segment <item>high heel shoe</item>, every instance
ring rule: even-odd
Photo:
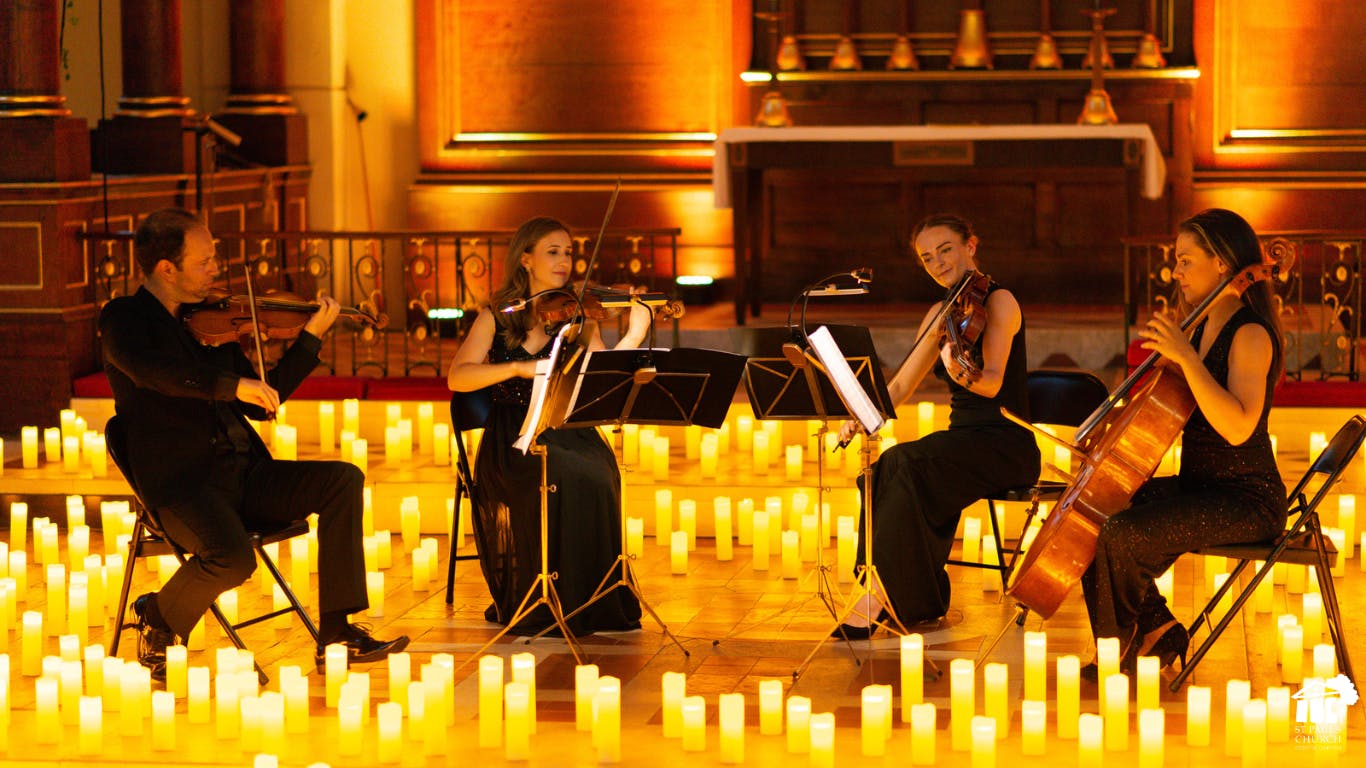
[[[1161,637],[1149,648],[1146,655],[1158,657],[1162,669],[1172,666],[1178,657],[1181,661],[1181,668],[1184,669],[1190,641],[1188,630],[1179,623],[1175,623],[1165,631]]]
[[[890,613],[883,607],[875,621],[865,626],[861,626],[846,624],[840,624],[831,634],[831,638],[842,638],[848,640],[857,640],[868,639],[874,634],[881,624],[890,620]]]

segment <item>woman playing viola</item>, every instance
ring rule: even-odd
[[[1011,292],[988,280],[984,301],[986,323],[979,337],[955,354],[951,344],[936,345],[934,323],[941,304],[934,305],[920,325],[920,342],[898,369],[888,388],[894,404],[906,402],[930,372],[948,384],[951,396],[950,428],[887,449],[873,468],[872,554],[885,593],[872,587],[841,632],[847,637],[868,637],[889,602],[904,626],[939,619],[947,612],[951,586],[945,569],[963,508],[992,492],[1033,483],[1040,470],[1040,455],[1033,435],[1001,416],[1001,406],[1021,415],[1027,413],[1025,331],[1020,308]],[[978,241],[969,222],[957,216],[939,214],[923,219],[911,234],[916,257],[935,282],[949,290],[976,274]],[[962,357],[981,360],[977,371],[959,364]],[[853,435],[853,422],[844,424],[842,438]],[[861,559],[865,548],[861,539],[858,551]]]
[[[1195,325],[1189,339],[1174,319],[1156,314],[1141,333],[1144,348],[1160,354],[1164,363],[1178,367],[1194,397],[1197,409],[1184,427],[1179,475],[1152,479],[1137,492],[1129,509],[1111,516],[1100,529],[1095,558],[1081,581],[1095,638],[1119,637],[1125,666],[1131,671],[1139,655],[1158,655],[1164,667],[1185,656],[1190,637],[1178,623],[1153,582],[1182,554],[1202,547],[1270,539],[1284,528],[1287,512],[1286,492],[1272,454],[1267,422],[1274,387],[1282,366],[1282,337],[1274,311],[1270,282],[1257,282],[1240,296],[1225,280],[1264,259],[1256,233],[1242,217],[1226,209],[1208,209],[1180,223],[1176,240],[1174,278],[1180,286],[1183,314],[1218,290],[1205,319]],[[1082,672],[1094,680],[1096,669],[1090,664]]]
[[[540,458],[513,448],[526,414],[538,360],[549,356],[557,327],[543,325],[534,303],[509,314],[497,309],[547,290],[566,287],[571,274],[572,244],[568,227],[553,218],[539,217],[527,221],[514,233],[505,265],[506,281],[493,297],[492,306],[479,313],[448,372],[448,387],[462,393],[490,387],[493,406],[476,459],[473,520],[482,569],[494,602],[485,613],[490,622],[507,623],[527,593],[539,569]],[[595,428],[547,430],[537,439],[548,448],[548,481],[558,489],[548,497],[549,570],[558,572],[556,589],[566,615],[585,602],[621,552],[619,475],[613,451]],[[640,607],[629,590],[615,590],[570,621],[571,631],[582,632],[639,628]],[[632,307],[628,328],[616,348],[639,347],[649,327],[649,309]],[[539,607],[512,629],[517,633],[534,634],[553,623],[546,606]],[[577,338],[590,349],[604,349],[597,323],[587,322]]]

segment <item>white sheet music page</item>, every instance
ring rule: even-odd
[[[859,382],[827,327],[822,326],[808,336],[812,350],[828,374],[846,408],[858,421],[867,434],[875,434],[887,421]]]
[[[538,361],[533,383],[530,403],[518,438],[512,446],[526,455],[539,430],[550,389],[550,374],[555,370],[566,335],[571,325],[567,323],[553,339],[551,352],[548,358]]]

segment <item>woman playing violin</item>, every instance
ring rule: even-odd
[[[888,386],[893,403],[906,402],[931,371],[948,385],[951,396],[950,428],[893,447],[883,453],[873,470],[872,553],[885,594],[873,588],[841,630],[846,637],[867,637],[889,602],[904,625],[939,619],[947,612],[951,588],[945,568],[963,508],[993,492],[1032,483],[1038,476],[1041,458],[1032,434],[1001,416],[1000,407],[1027,412],[1025,334],[1021,310],[1013,294],[977,272],[977,239],[970,223],[958,216],[941,214],[926,218],[913,229],[912,242],[919,262],[939,285],[951,290],[967,279],[980,281],[979,306],[955,306],[945,315],[950,323],[982,311],[987,316],[977,339],[961,338],[959,344],[937,344],[936,319],[943,302],[934,305],[921,324],[917,343]],[[855,427],[847,422],[841,435],[848,439]]]
[[[532,303],[515,312],[499,312],[499,308],[569,284],[572,266],[572,241],[567,226],[554,219],[543,217],[529,220],[514,233],[505,265],[506,281],[493,297],[492,307],[479,313],[449,368],[448,386],[459,393],[490,387],[493,406],[476,459],[473,519],[481,564],[493,601],[485,616],[492,621],[505,624],[529,589],[539,567],[540,460],[513,448],[528,407],[537,361],[549,356],[556,325],[547,326]],[[548,430],[539,439],[548,449],[549,482],[558,488],[549,498],[549,566],[559,574],[555,587],[567,614],[586,601],[621,551],[619,475],[613,451],[595,428]],[[628,590],[615,590],[570,621],[573,632],[638,628],[641,608]],[[627,330],[615,347],[638,347],[648,331],[650,314],[647,308],[633,305]],[[534,634],[553,622],[544,605],[514,627],[515,632]],[[578,340],[590,349],[604,349],[597,323],[585,323]]]
[[[1264,259],[1256,233],[1240,215],[1224,209],[1208,209],[1180,223],[1175,241],[1175,276],[1185,311],[1218,291],[1205,319],[1195,325],[1189,339],[1174,319],[1158,313],[1140,333],[1144,348],[1159,354],[1165,364],[1178,367],[1198,406],[1182,432],[1183,449],[1178,476],[1152,479],[1137,492],[1129,509],[1111,516],[1100,529],[1095,558],[1081,581],[1095,638],[1118,637],[1130,672],[1139,655],[1157,655],[1165,667],[1186,654],[1189,638],[1184,627],[1178,623],[1153,582],[1182,554],[1207,546],[1266,540],[1283,530],[1287,512],[1286,492],[1272,454],[1267,422],[1274,387],[1282,368],[1282,337],[1273,308],[1270,282],[1255,283],[1240,296],[1226,279]],[[1094,679],[1093,665],[1083,671]]]

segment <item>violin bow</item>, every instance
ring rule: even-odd
[[[621,180],[619,176],[610,197],[605,215],[601,223],[598,235],[594,242],[593,251],[584,273],[584,279],[575,297],[582,307],[582,299],[587,287],[593,268],[595,267],[605,230],[611,218],[621,187]]]
[[[244,265],[244,276],[246,281],[253,332],[253,336],[257,358],[257,373],[261,382],[266,384],[266,377],[264,365],[264,359],[259,326],[256,303],[249,265]]]

